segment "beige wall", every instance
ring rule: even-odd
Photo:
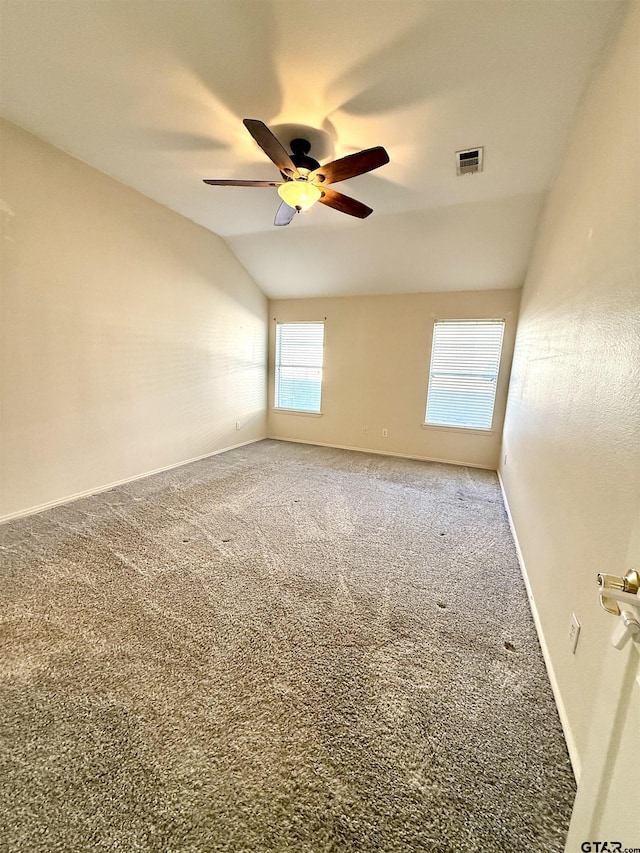
[[[498,461],[502,424],[520,294],[520,290],[497,290],[480,292],[417,294],[272,301],[270,305],[269,436],[496,468]],[[433,325],[435,319],[460,319],[465,318],[505,318],[506,326],[493,430],[489,433],[423,426]],[[279,322],[320,320],[326,318],[322,399],[322,416],[316,417],[273,411],[275,324],[276,317]],[[382,438],[382,428],[388,429],[388,438]]]
[[[2,308],[1,515],[17,513],[265,435],[266,300],[221,239],[10,124],[0,123],[1,180],[0,189]]]
[[[633,522],[640,512],[640,279],[639,275],[640,195],[638,166],[640,54],[638,40],[638,3],[633,3],[625,26],[596,75],[577,118],[567,150],[544,213],[523,294],[504,435],[503,480],[566,719],[568,737],[578,768],[585,748],[600,664],[614,624],[597,605],[596,572],[624,573]],[[573,610],[583,625],[576,656],[571,654],[567,637]]]

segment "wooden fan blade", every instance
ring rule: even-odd
[[[213,186],[237,186],[260,187],[278,187],[283,182],[262,181],[240,180],[226,180],[228,179],[218,180],[204,179],[203,182]]]
[[[295,208],[292,208],[284,202],[282,202],[277,210],[274,222],[274,226],[285,226],[290,223],[297,212]]]
[[[370,215],[373,211],[371,208],[356,200],[334,190],[323,187],[321,190],[323,194],[319,200],[322,203],[337,210],[355,217],[363,219]]]
[[[297,169],[289,155],[274,135],[265,124],[261,121],[253,119],[244,119],[243,123],[254,139],[281,172],[292,177],[297,177],[298,173]]]
[[[321,179],[324,175],[324,183],[329,184],[349,179],[373,170],[389,162],[389,155],[383,147],[377,146],[344,157],[327,164],[323,165],[310,176],[311,180]]]

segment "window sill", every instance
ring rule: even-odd
[[[423,423],[420,425],[422,429],[457,433],[462,434],[468,434],[486,436],[492,436],[496,434],[496,431],[492,429],[488,430],[474,428],[447,426],[443,426],[432,424]]]
[[[321,417],[323,413],[321,412],[311,412],[302,410],[298,410],[283,408],[274,407],[272,411],[275,413],[281,414],[298,415],[306,417]]]

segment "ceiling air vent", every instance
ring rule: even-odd
[[[457,175],[473,174],[482,171],[483,165],[483,147],[479,147],[456,152],[456,167]]]

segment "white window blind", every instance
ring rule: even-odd
[[[323,360],[324,322],[305,323],[276,323],[275,401],[275,407],[297,411],[320,413]]]
[[[460,321],[435,321],[434,330],[425,422],[431,425],[491,430],[504,329],[504,320],[464,320]]]

